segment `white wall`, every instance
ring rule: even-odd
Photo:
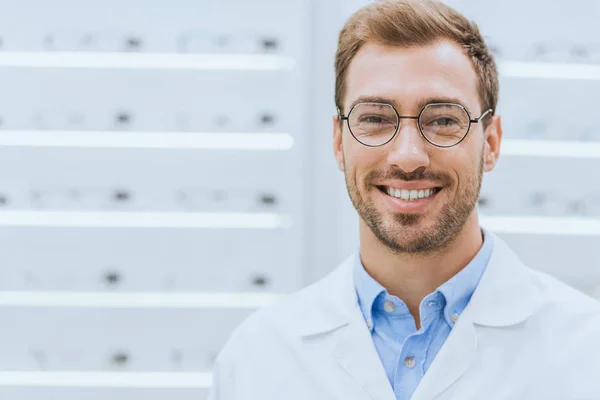
[[[214,356],[237,324],[257,307],[273,300],[272,295],[294,291],[324,276],[358,246],[357,218],[332,155],[333,61],[338,33],[346,18],[366,1],[269,0],[251,1],[115,1],[92,2],[27,0],[0,3],[0,266],[0,397],[4,399],[155,398],[192,399],[206,395]],[[499,113],[503,116],[506,139],[498,169],[485,177],[481,208],[484,224],[504,237],[526,262],[600,297],[600,265],[594,251],[600,229],[600,187],[595,178],[600,152],[595,149],[600,136],[595,110],[595,95],[600,87],[600,43],[596,21],[600,7],[594,0],[565,2],[456,0],[449,2],[478,21],[485,36],[497,50],[502,73]],[[263,133],[274,134],[275,146],[293,138],[292,147],[283,150],[197,149],[208,142],[193,135],[209,132],[218,140],[237,132],[251,145],[257,145]],[[193,58],[205,53],[252,54],[283,68],[251,70],[252,60],[236,58],[230,69],[200,68],[205,60]],[[73,55],[78,62],[143,63],[137,68],[67,68]],[[102,372],[161,372],[119,386]],[[158,56],[150,59],[121,59],[134,55]],[[196,63],[194,68],[174,68],[184,62]],[[572,64],[591,64],[573,72]],[[543,71],[557,76],[540,80]],[[80,52],[58,56],[58,50]]]

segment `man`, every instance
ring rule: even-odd
[[[498,80],[495,62],[476,26],[448,6],[426,0],[377,1],[356,12],[341,30],[335,62],[337,114],[333,122],[333,147],[338,166],[344,173],[349,195],[360,217],[360,250],[322,280],[268,308],[256,312],[236,330],[216,361],[211,399],[241,399],[346,399],[600,399],[600,304],[545,274],[527,268],[500,238],[480,228],[476,206],[483,173],[493,169],[499,157],[502,134],[501,118],[495,113],[498,94]]]

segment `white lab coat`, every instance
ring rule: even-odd
[[[488,266],[472,298],[413,395],[412,400],[522,399],[533,400],[600,399],[600,304],[551,277],[526,267],[500,238],[494,236],[494,249]],[[209,400],[318,400],[332,399],[355,400],[394,400],[395,396],[381,363],[362,315],[358,307],[352,272],[354,261],[352,256],[328,276],[301,291],[286,297],[276,304],[255,312],[236,330],[218,356],[215,366],[213,386]]]

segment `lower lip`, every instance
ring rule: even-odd
[[[424,212],[429,205],[434,201],[441,191],[439,191],[433,195],[426,198],[418,199],[409,201],[400,199],[389,195],[383,192],[377,188],[377,191],[381,194],[384,199],[386,203],[393,211],[403,213],[417,213]]]

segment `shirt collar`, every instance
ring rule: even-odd
[[[491,256],[493,248],[493,236],[482,228],[483,240],[483,245],[469,264],[453,277],[438,288],[435,292],[428,296],[425,300],[431,300],[432,297],[443,295],[446,303],[444,310],[445,318],[451,326],[454,324],[453,317],[454,314],[460,315],[468,303],[480,280],[485,270]],[[373,306],[378,297],[382,293],[387,293],[387,290],[378,282],[369,275],[362,264],[358,249],[355,256],[354,275],[354,280],[360,308],[366,321],[371,324],[373,320]]]

